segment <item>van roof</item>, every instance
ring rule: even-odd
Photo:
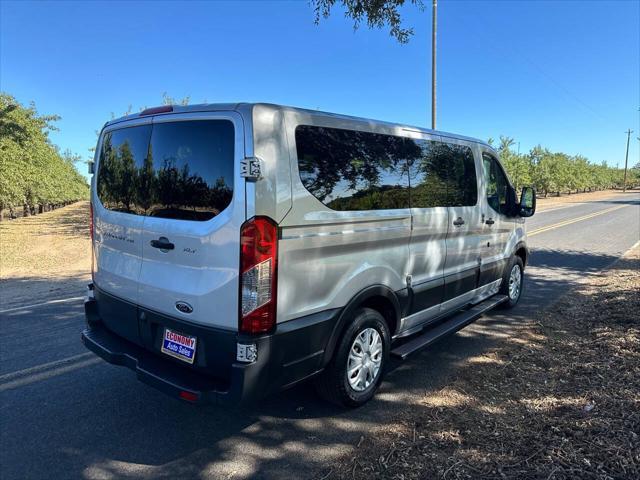
[[[361,121],[383,125],[390,127],[399,127],[406,130],[415,131],[439,135],[450,138],[464,140],[484,145],[492,149],[494,148],[483,140],[458,134],[409,125],[359,117],[348,115],[296,107],[260,102],[248,103],[250,102],[238,102],[236,103],[208,103],[188,105],[171,105],[173,109],[171,113],[205,112],[208,111],[235,111],[242,107],[251,109],[255,106],[263,106],[275,109],[327,116],[338,119]],[[113,119],[105,123],[104,127],[122,122],[135,119],[141,117],[141,112]]]

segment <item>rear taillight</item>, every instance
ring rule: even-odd
[[[240,243],[240,292],[239,329],[241,333],[254,334],[270,332],[274,329],[276,321],[277,258],[278,234],[277,226],[273,220],[267,217],[257,216],[247,221],[241,226]]]

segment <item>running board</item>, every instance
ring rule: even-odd
[[[402,360],[406,359],[409,355],[426,347],[434,343],[447,335],[454,333],[468,325],[474,321],[484,313],[509,299],[506,295],[496,295],[466,310],[464,310],[434,327],[426,329],[423,333],[403,343],[390,351],[391,355]]]

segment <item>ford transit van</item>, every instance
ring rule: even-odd
[[[535,192],[526,186],[518,198],[493,148],[487,143],[458,135],[395,124],[276,105],[243,103],[158,107],[108,122],[99,134],[91,192],[92,283],[85,304],[87,327],[81,335],[85,346],[108,362],[132,369],[140,380],[188,402],[245,403],[312,378],[323,397],[345,406],[360,406],[375,394],[391,356],[401,359],[466,326],[492,307],[515,307],[521,295],[528,256],[524,219],[535,212]]]

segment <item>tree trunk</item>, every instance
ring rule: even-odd
[[[38,208],[39,210],[39,214],[44,213],[44,204],[39,204]]]
[[[4,209],[0,208],[0,222],[4,220]]]
[[[23,206],[23,217],[27,217],[29,215],[29,211],[28,206],[29,205],[25,204]]]

